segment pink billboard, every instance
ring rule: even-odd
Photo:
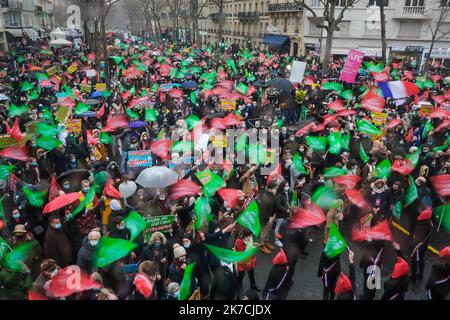
[[[344,66],[342,72],[341,70],[340,80],[343,81],[350,83],[354,83],[365,54],[362,52],[355,50],[351,49],[348,55]]]

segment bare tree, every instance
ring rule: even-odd
[[[181,9],[181,0],[167,0],[167,4],[169,8],[171,16],[175,21],[174,27],[175,29],[175,37],[177,41],[179,38]]]
[[[217,17],[218,25],[218,34],[217,32],[218,41],[221,41],[223,37],[223,29],[225,21],[224,6],[224,4],[225,0],[210,0],[211,2],[212,3],[218,7]]]
[[[428,57],[424,65],[423,72],[427,72],[430,67],[431,63],[431,55],[433,50],[436,43],[445,37],[450,36],[450,29],[448,26],[450,15],[450,0],[435,0],[434,5],[432,3],[432,8],[429,13],[423,13],[427,18],[428,23],[428,28],[431,34],[431,40],[429,52]],[[437,21],[433,16],[433,8],[439,8],[439,15]]]
[[[386,54],[387,47],[386,36],[386,23],[385,10],[386,0],[377,0],[377,4],[380,8],[380,14],[381,34],[382,54],[382,59],[383,63],[385,63],[387,59]]]
[[[322,63],[322,67],[324,74],[328,74],[330,66],[330,59],[333,40],[334,34],[338,29],[339,24],[343,21],[344,13],[351,7],[361,0],[319,0],[323,8],[323,13],[320,17],[315,10],[311,6],[307,4],[307,0],[293,0],[299,7],[303,8],[308,11],[312,14],[315,19],[320,18],[325,24],[321,24],[317,26],[324,29],[327,31],[326,41],[326,45]],[[337,4],[341,4],[340,8]],[[341,11],[338,13],[339,9]]]
[[[191,42],[193,43],[198,42],[200,38],[199,31],[199,18],[201,17],[202,13],[203,10],[207,3],[207,1],[203,0],[189,0],[189,10],[190,8],[189,15],[190,21],[192,25]],[[201,4],[198,2],[202,2]]]

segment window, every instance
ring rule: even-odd
[[[399,33],[400,37],[411,38],[418,38],[420,33],[421,25],[420,23],[414,22],[408,22],[404,21],[406,22],[401,22],[400,26],[400,30]]]
[[[425,0],[406,0],[405,2],[405,6],[408,7],[423,7],[424,5]]]
[[[319,36],[321,35],[322,31],[322,29],[317,27],[317,24],[321,23],[320,19],[309,19],[309,31],[310,35]]]
[[[346,4],[350,2],[350,0],[335,0],[336,4],[336,6],[340,6],[343,7],[348,5]]]
[[[380,4],[380,0],[369,0],[369,6],[373,6],[375,5],[379,6]],[[385,8],[387,6],[389,6],[389,0],[384,0],[384,4]]]
[[[444,7],[450,7],[450,0],[441,0],[441,5],[439,6]]]
[[[321,5],[321,4],[320,0],[310,0],[310,5],[313,7],[320,7]]]

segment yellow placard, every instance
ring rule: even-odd
[[[386,113],[378,112],[374,112],[372,118],[375,125],[379,125],[387,123],[386,122],[386,118],[387,120],[388,114]]]
[[[220,135],[216,136],[213,136],[211,137],[211,141],[214,146],[218,148],[225,148],[227,145],[227,140],[225,135]]]
[[[76,133],[81,133],[82,127],[82,119],[69,119],[65,122],[66,126],[66,130],[69,132]]]
[[[52,66],[52,67],[46,70],[47,74],[50,76],[51,76],[57,73],[58,72],[58,68],[56,66]]]
[[[104,83],[97,83],[95,87],[97,91],[106,91],[106,84]]]
[[[222,110],[233,111],[236,109],[236,100],[224,99],[222,99],[221,102],[221,108]]]
[[[201,300],[201,295],[199,287],[198,289],[194,291],[190,298],[187,300]]]
[[[58,110],[55,115],[56,120],[61,123],[63,123],[67,121],[67,120],[70,116],[72,112],[72,108],[64,106],[60,106]]]
[[[422,114],[426,116],[433,112],[433,106],[431,105],[422,105],[420,109]]]
[[[82,84],[81,83],[80,88],[82,92],[90,93],[92,90],[92,86],[90,85],[86,85]]]
[[[71,74],[75,72],[78,68],[78,66],[74,64],[70,66],[67,70],[68,73]]]

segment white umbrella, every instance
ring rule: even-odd
[[[72,42],[68,40],[62,39],[57,39],[52,41],[51,40],[50,45],[72,45]]]
[[[158,166],[154,167],[148,168],[142,171],[136,180],[136,184],[137,183],[145,188],[164,188],[173,184],[178,181],[178,174],[172,170],[166,167]]]
[[[119,185],[119,190],[124,198],[128,198],[129,197],[135,193],[137,189],[137,186],[135,182],[133,181],[126,181],[128,182],[124,182]]]

